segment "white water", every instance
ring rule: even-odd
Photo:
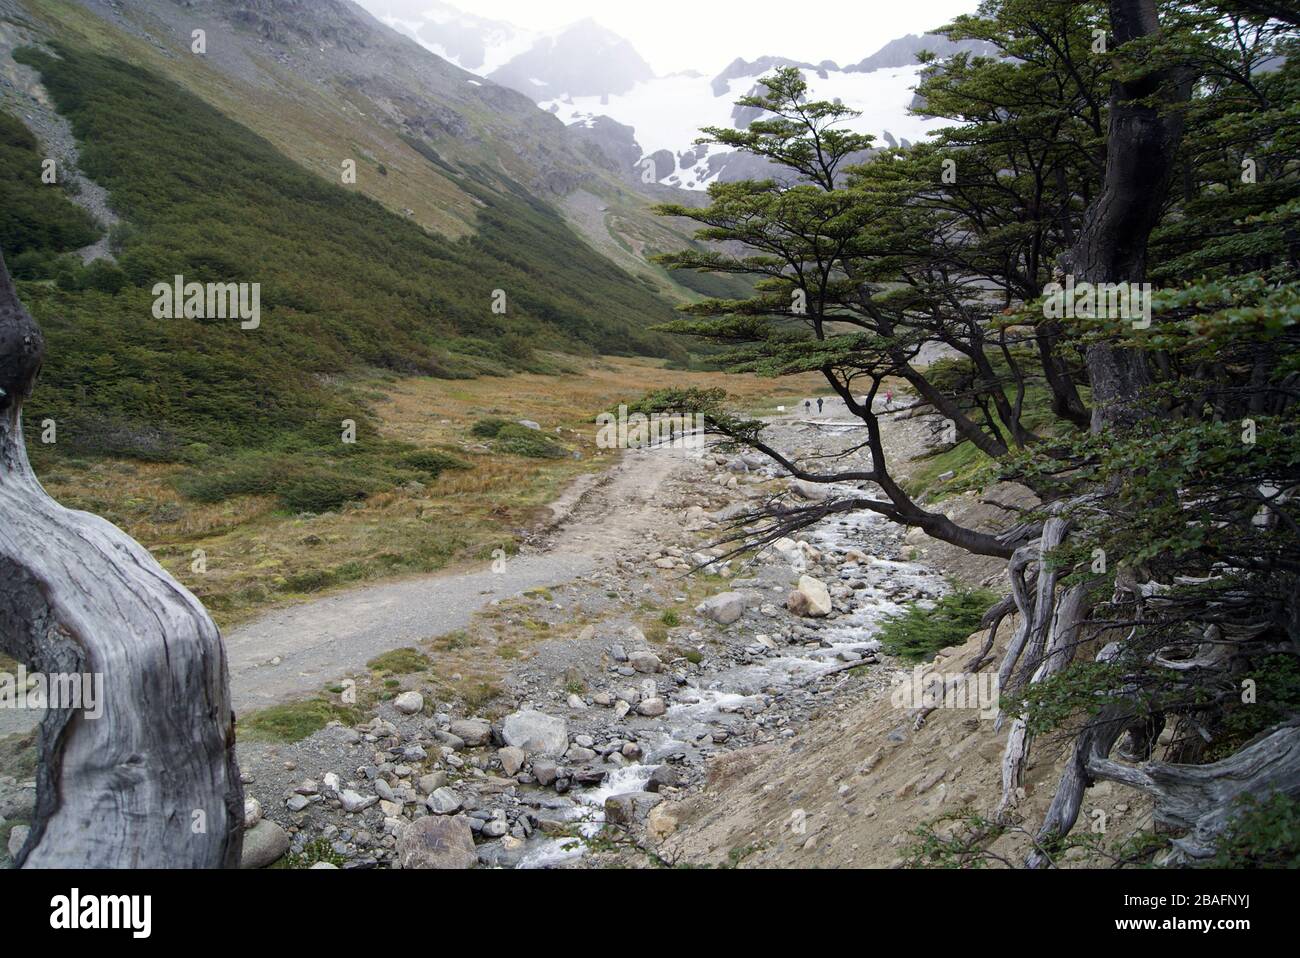
[[[826,585],[861,579],[867,587],[853,592],[853,607],[816,632],[829,648],[780,645],[775,655],[707,675],[704,685],[682,688],[662,719],[659,732],[639,733],[638,740],[649,757],[667,748],[702,741],[736,714],[761,714],[768,705],[767,689],[807,683],[843,663],[837,653],[849,648],[859,653],[879,648],[874,637],[886,618],[903,610],[903,603],[917,595],[938,597],[948,590],[943,578],[919,563],[870,557],[863,561],[839,564],[840,576]],[[599,787],[572,790],[568,796],[575,804],[556,811],[578,824],[579,833],[589,838],[598,834],[604,823],[604,801],[614,795],[643,790],[658,764],[636,764],[612,771]],[[885,518],[864,512],[836,518],[804,534],[809,543],[825,556],[842,556],[874,538]],[[582,856],[586,845],[573,838],[535,838],[518,868],[550,868]],[[772,591],[766,601],[781,604],[786,591]],[[834,490],[841,495],[856,494],[858,490],[845,487]],[[786,562],[775,552],[767,561]],[[890,591],[898,593],[898,601],[888,595]]]
[[[607,798],[624,793],[642,791],[658,765],[634,764],[610,772],[600,785],[589,789],[572,791],[570,794],[577,804],[561,810],[565,818],[576,823],[578,832],[585,837],[592,838],[600,832],[605,822],[604,804]],[[577,838],[564,837],[560,838],[544,838],[534,842],[534,846],[521,860],[517,867],[523,869],[548,868],[581,857],[587,847]]]

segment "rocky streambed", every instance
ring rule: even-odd
[[[761,460],[697,452],[683,458],[645,507],[664,513],[637,542],[610,543],[600,571],[553,587],[537,609],[560,623],[573,614],[598,619],[572,638],[543,643],[507,680],[517,708],[497,717],[460,714],[413,688],[380,705],[373,719],[354,727],[335,725],[294,746],[265,750],[247,763],[248,867],[264,866],[290,851],[293,863],[317,867],[502,868],[584,867],[611,853],[643,857],[677,827],[671,799],[702,789],[710,762],[727,752],[794,736],[814,711],[884,691],[899,669],[881,658],[875,635],[882,621],[910,601],[935,599],[948,588],[942,576],[907,556],[902,531],[868,513],[831,518],[745,562],[718,562],[722,549],[708,547],[720,528],[760,500],[779,493],[797,500],[854,491],[792,483]],[[704,563],[708,587],[683,620],[652,642],[630,614],[652,597],[686,598],[689,570]],[[789,422],[778,425],[787,445],[817,451],[852,438],[831,428]]]

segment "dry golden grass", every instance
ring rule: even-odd
[[[404,488],[382,493],[334,512],[306,518],[286,515],[271,498],[247,496],[208,505],[181,497],[173,483],[186,467],[109,460],[84,469],[62,464],[42,476],[51,494],[66,504],[103,515],[146,545],[166,568],[202,598],[222,626],[233,625],[269,607],[362,581],[419,573],[487,559],[497,547],[510,552],[568,481],[581,474],[606,468],[616,454],[595,448],[595,414],[651,390],[671,386],[726,387],[741,407],[757,412],[815,391],[815,378],[765,380],[754,377],[666,370],[656,361],[605,358],[587,361],[556,357],[574,370],[558,376],[529,375],[454,381],[414,378],[366,384],[382,396],[373,407],[386,437],[419,445],[455,448],[473,469],[446,472],[420,490]],[[565,442],[584,450],[583,460],[536,460],[494,453],[468,432],[475,421],[488,416],[536,420],[549,433],[561,426]],[[196,571],[195,550],[203,551],[207,571]]]

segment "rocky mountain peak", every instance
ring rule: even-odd
[[[558,33],[540,38],[531,48],[492,73],[490,78],[538,100],[560,95],[583,96],[625,95],[639,83],[653,79],[654,72],[629,41],[612,32],[593,19],[588,18],[573,24]]]

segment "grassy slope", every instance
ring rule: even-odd
[[[238,82],[220,68],[219,61],[177,53],[117,28],[72,0],[44,0],[32,10],[45,31],[81,48],[106,54],[145,68],[177,84],[261,136],[302,167],[337,182],[342,157],[356,157],[359,169],[356,189],[396,212],[410,209],[414,222],[451,239],[467,236],[475,230],[477,203],[455,180],[427,162],[394,131],[363,117],[373,106],[363,100],[358,106],[356,92],[315,86],[269,60],[261,64],[276,83],[264,86]],[[166,30],[144,18],[138,26],[155,36],[167,36]],[[124,16],[140,17],[135,8],[127,8]],[[377,172],[380,162],[387,168],[387,176]]]
[[[567,219],[604,254],[626,269],[647,278],[665,295],[675,299],[695,301],[708,297],[747,298],[753,295],[752,283],[745,278],[715,274],[703,274],[688,270],[668,270],[647,260],[655,254],[679,250],[688,246],[702,247],[692,239],[697,224],[658,216],[650,210],[654,201],[619,183],[596,182],[564,199],[562,205]]]
[[[338,177],[338,157],[357,157],[359,166],[357,190],[399,213],[409,210],[413,221],[452,239],[470,235],[478,228],[479,203],[446,166],[429,163],[419,148],[373,118],[383,112],[354,87],[320,89],[270,61],[262,65],[277,80],[274,89],[239,83],[201,57],[173,56],[114,27],[70,0],[45,0],[39,11],[56,36],[74,38],[79,45],[117,56],[167,77],[265,138],[300,165],[330,180]],[[675,300],[698,298],[695,291],[701,282],[713,285],[713,280],[679,272],[669,273],[632,250],[644,240],[653,251],[679,248],[690,241],[689,223],[681,227],[651,213],[652,200],[627,187],[613,175],[601,175],[585,184],[609,209],[601,217],[577,214],[568,199],[558,201],[570,224],[592,245],[627,271],[650,282],[658,293]],[[521,177],[525,173],[512,148],[488,136],[470,143],[449,142],[438,147],[452,163],[500,165],[506,174]],[[724,277],[725,295],[749,295]],[[158,35],[156,26],[144,20],[140,25]]]
[[[375,202],[305,172],[255,135],[156,75],[99,55],[63,47],[59,58],[29,51],[22,57],[36,67],[83,144],[81,167],[108,190],[129,227],[119,256],[121,271],[109,285],[78,273],[65,263],[31,262],[26,279],[60,278],[59,286],[27,282],[23,295],[46,329],[52,347],[39,401],[61,424],[60,449],[176,458],[291,443],[335,444],[341,418],[365,419],[364,403],[329,380],[365,366],[451,376],[541,368],[531,349],[671,353],[675,346],[642,327],[670,315],[670,306],[577,239],[556,213],[509,182],[494,182],[487,173],[463,185],[481,202],[480,232],[472,241],[448,242],[385,210]],[[190,280],[258,282],[262,288],[262,328],[243,332],[234,321],[154,320],[151,288],[178,273]],[[508,315],[495,315],[490,307],[496,288],[507,293]]]

